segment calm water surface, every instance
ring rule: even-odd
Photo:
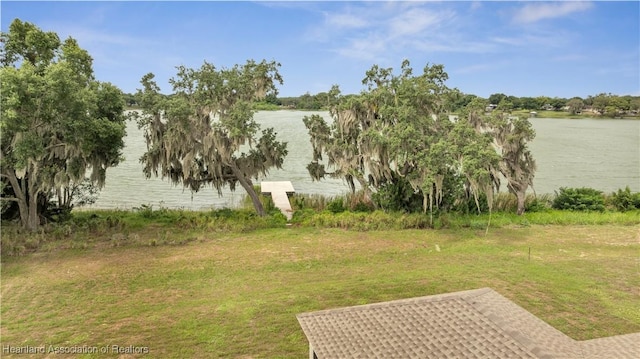
[[[552,193],[560,187],[591,187],[607,192],[628,186],[634,191],[640,191],[640,121],[630,120],[579,120],[535,118],[530,120],[537,134],[530,146],[538,167],[534,181],[536,193]],[[238,206],[245,194],[241,187],[234,193],[226,190],[220,198],[214,189],[207,187],[196,193],[174,186],[159,178],[145,179],[139,159],[146,149],[142,133],[132,121],[128,125],[124,152],[125,160],[117,167],[108,169],[106,184],[93,208],[113,208],[128,209],[145,204],[158,208],[162,206],[170,208],[205,209]],[[313,183],[305,167],[313,157],[307,131],[302,122],[302,117],[320,113],[328,121],[328,112],[287,111],[266,111],[257,113],[255,118],[262,127],[274,127],[279,140],[288,142],[289,153],[285,160],[282,170],[272,170],[264,180],[290,180],[298,193],[337,195],[348,191],[347,185],[341,180],[326,180]]]

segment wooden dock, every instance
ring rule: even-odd
[[[271,196],[275,206],[287,217],[287,220],[291,220],[293,211],[290,203],[288,197],[289,194],[295,193],[294,187],[290,181],[271,181],[269,182],[261,182],[261,192],[266,195],[271,194]]]

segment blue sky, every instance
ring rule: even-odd
[[[143,75],[152,71],[164,93],[171,92],[167,80],[175,74],[175,66],[199,67],[205,60],[219,66],[229,67],[250,59],[276,60],[282,64],[280,71],[284,79],[279,96],[295,96],[329,90],[332,84],[338,84],[344,93],[356,93],[362,90],[361,79],[373,64],[398,69],[403,59],[410,59],[416,74],[427,63],[443,64],[449,75],[448,85],[464,92],[486,97],[495,92],[516,96],[585,97],[603,92],[621,95],[640,95],[640,1],[616,2],[486,2],[447,1],[441,2],[341,2],[218,2],[210,1],[188,2],[149,1],[141,2],[21,2],[1,1],[1,31],[6,31],[14,17],[34,23],[43,30],[57,32],[61,38],[75,37],[94,59],[94,69],[98,80],[111,82],[126,92],[135,92]]]

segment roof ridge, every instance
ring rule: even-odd
[[[492,289],[487,287],[450,293],[444,293],[418,297],[406,298],[389,301],[379,302],[343,307],[335,308],[297,314],[297,317],[304,316],[302,317],[321,315],[331,312],[350,311],[355,311],[364,310],[381,306],[385,306],[385,307],[402,305],[425,301],[428,302],[435,302],[447,300],[454,298],[466,299],[464,297],[475,297],[492,292],[499,294]]]

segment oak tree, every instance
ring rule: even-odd
[[[498,159],[489,136],[476,131],[468,118],[464,117],[457,121],[452,121],[449,115],[455,94],[444,84],[448,77],[442,65],[426,65],[421,74],[415,76],[408,60],[404,60],[400,74],[395,74],[392,68],[381,68],[375,65],[367,72],[363,83],[368,89],[357,96],[334,96],[330,114],[334,120],[331,126],[317,115],[303,119],[311,137],[314,156],[308,168],[313,179],[320,179],[326,176],[344,178],[354,191],[356,181],[366,194],[377,191],[381,186],[399,179],[406,180],[423,198],[423,211],[432,213],[443,201],[443,187],[447,176],[455,176],[466,181],[467,187],[477,200],[478,193],[487,192],[491,198]]]
[[[492,120],[488,121],[489,126],[489,130],[493,136],[494,144],[501,157],[499,168],[500,172],[507,181],[507,187],[508,191],[516,196],[517,200],[517,214],[522,215],[525,210],[525,200],[526,192],[530,186],[533,188],[533,181],[537,168],[536,163],[527,144],[535,138],[535,132],[530,122],[526,119],[513,116],[503,113],[495,113]]]
[[[574,115],[581,112],[584,108],[585,107],[584,103],[582,99],[578,97],[573,97],[575,98],[570,99],[567,103],[568,108],[571,115]]]
[[[54,32],[44,32],[33,24],[16,19],[10,24],[9,33],[2,33],[2,42],[0,78],[2,91],[0,128],[2,132],[0,143],[0,174],[14,193],[2,199],[17,202],[22,226],[33,231],[39,226],[42,206],[38,204],[40,198],[62,193],[74,185],[82,183],[88,171],[90,182],[100,187],[104,184],[107,169],[118,164],[124,144],[125,124],[123,95],[119,89],[109,83],[97,81],[94,77],[91,57],[71,36],[62,42]]]
[[[137,98],[142,111],[138,116],[139,125],[144,128],[147,150],[141,158],[146,176],[160,176],[195,192],[210,184],[221,196],[222,188],[228,186],[233,192],[238,182],[249,196],[258,214],[263,216],[265,212],[251,180],[267,173],[272,168],[281,168],[287,152],[286,143],[276,140],[276,134],[271,127],[261,131],[254,118],[253,103],[262,100],[267,96],[277,94],[276,84],[283,81],[277,70],[280,65],[274,62],[248,60],[245,65],[236,65],[231,68],[216,68],[213,64],[206,62],[197,70],[179,65],[177,75],[169,81],[174,91],[168,96],[163,96],[151,73],[144,76],[141,81],[143,89],[138,91]]]

